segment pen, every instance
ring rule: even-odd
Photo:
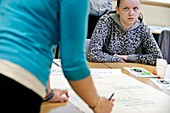
[[[109,99],[110,101],[114,95],[114,94],[113,92]]]
[[[53,62],[56,66],[60,67],[60,65],[53,61]]]

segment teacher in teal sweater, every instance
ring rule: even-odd
[[[44,98],[48,99],[47,100],[55,98],[55,92],[50,92],[51,88],[48,88],[48,84],[50,69],[54,55],[53,50],[58,44],[60,47],[60,51],[62,67],[65,76],[75,92],[82,98],[95,113],[110,113],[114,104],[113,103],[114,99],[110,100],[104,97],[100,97],[97,92],[93,83],[87,63],[85,54],[85,50],[84,45],[87,29],[88,0],[18,0],[1,0],[0,3],[0,84],[1,110],[8,112],[12,109],[13,112],[20,113],[39,113],[41,104]],[[11,109],[4,109],[10,105]],[[65,93],[67,96],[69,95]]]

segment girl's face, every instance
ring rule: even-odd
[[[140,14],[140,6],[141,8],[140,3],[141,5],[140,0],[120,0],[120,2],[119,7],[116,7],[116,10],[117,12],[120,16],[120,21],[123,26],[125,29],[129,29],[136,21],[138,18]]]

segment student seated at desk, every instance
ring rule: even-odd
[[[156,59],[158,58],[162,58],[162,54],[148,26],[144,24],[144,23],[140,14],[141,5],[141,1],[139,0],[117,0],[117,3],[116,12],[114,11],[108,13],[102,16],[99,20],[93,32],[89,46],[87,57],[88,61],[97,62],[126,62],[124,61],[133,62],[154,65],[156,64]],[[136,51],[138,47],[139,47],[142,46],[147,54],[137,54]]]

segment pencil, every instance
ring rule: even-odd
[[[113,92],[109,99],[110,101],[114,95],[114,94]]]
[[[53,61],[53,62],[56,66],[60,67],[60,65]]]

